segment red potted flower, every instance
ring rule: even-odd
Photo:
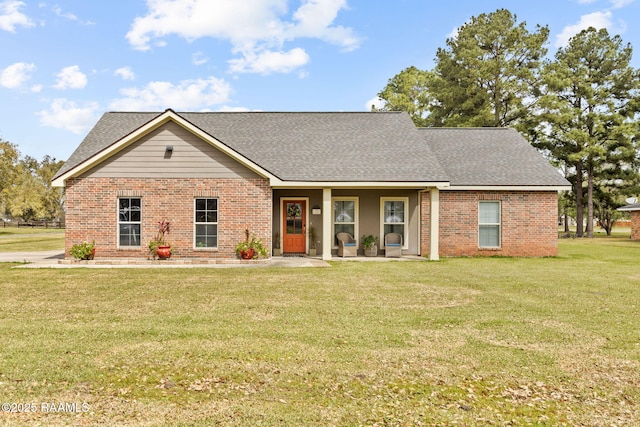
[[[267,248],[263,246],[261,239],[257,239],[255,235],[251,235],[248,229],[245,229],[245,240],[237,244],[235,251],[240,258],[245,260],[256,259],[260,256],[265,257],[267,256],[268,252]]]
[[[167,242],[165,238],[165,234],[169,234],[171,229],[170,226],[170,221],[163,220],[158,223],[158,229],[155,238],[149,242],[149,252],[154,258],[167,259],[171,257],[171,245]]]

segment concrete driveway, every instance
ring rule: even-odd
[[[37,264],[53,265],[57,264],[59,260],[64,258],[64,251],[58,250],[51,251],[27,252],[0,252],[0,262],[13,262]]]

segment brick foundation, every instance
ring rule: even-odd
[[[172,258],[235,258],[235,245],[244,239],[246,227],[260,239],[267,248],[271,248],[272,212],[271,188],[267,179],[173,178],[169,179],[159,178],[88,178],[69,179],[66,183],[66,226],[65,255],[69,258],[69,250],[74,243],[96,240],[96,257],[111,258],[148,258],[148,243],[155,236],[158,222],[165,219],[171,222],[172,229],[167,239],[172,245]],[[194,249],[194,201],[196,197],[215,197],[219,198],[218,225],[218,249]],[[118,239],[117,222],[119,196],[140,197],[142,205],[141,247],[137,248],[117,248]]]
[[[440,191],[440,209],[439,252],[441,256],[510,256],[519,257],[554,256],[558,255],[557,242],[557,192],[497,191]],[[478,248],[478,203],[483,200],[501,200],[501,247],[496,249]],[[429,254],[430,193],[423,193],[421,203],[423,217],[421,241],[422,255]]]

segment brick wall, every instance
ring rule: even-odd
[[[171,231],[167,239],[172,245],[172,258],[235,258],[235,245],[244,239],[245,228],[256,234],[267,248],[271,248],[271,230],[272,204],[271,189],[267,179],[228,179],[212,178],[206,179],[170,178],[88,178],[68,179],[66,190],[66,229],[65,250],[66,256],[73,243],[96,240],[96,257],[115,257],[140,258],[148,256],[148,243],[156,234],[158,222],[164,219],[171,222]],[[218,224],[218,250],[194,249],[194,201],[195,197],[202,198],[217,197],[219,201]],[[117,225],[119,196],[140,197],[142,206],[141,248],[117,248],[118,234]]]
[[[557,256],[557,192],[499,191],[440,191],[440,237],[439,242],[440,256]],[[478,205],[481,200],[494,200],[501,201],[501,247],[497,249],[478,248]],[[421,203],[423,218],[421,241],[422,254],[429,254],[429,210],[430,204],[429,193],[423,193]]]

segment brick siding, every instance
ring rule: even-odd
[[[631,236],[630,236],[632,240],[640,240],[640,211],[631,211],[630,213],[631,231]]]
[[[553,256],[558,255],[557,242],[557,192],[499,191],[440,191],[440,231],[439,249],[440,256],[514,256],[518,257]],[[478,205],[481,200],[495,200],[501,202],[501,247],[494,249],[478,248]],[[429,227],[430,219],[429,211],[430,205],[430,193],[423,193],[421,203],[423,217],[421,241],[422,255],[429,254],[430,231]]]
[[[156,234],[158,221],[165,220],[171,221],[171,232],[166,238],[172,245],[172,258],[235,258],[235,245],[244,239],[246,227],[260,239],[267,248],[271,247],[272,197],[268,179],[174,178],[96,178],[88,177],[69,179],[66,184],[66,228],[65,253],[68,258],[69,250],[74,243],[96,240],[96,257],[117,258],[139,258],[148,256],[148,243]],[[218,198],[218,250],[204,249],[194,249],[194,198]],[[140,197],[142,206],[141,227],[141,246],[137,248],[118,248],[118,199],[120,197]]]

